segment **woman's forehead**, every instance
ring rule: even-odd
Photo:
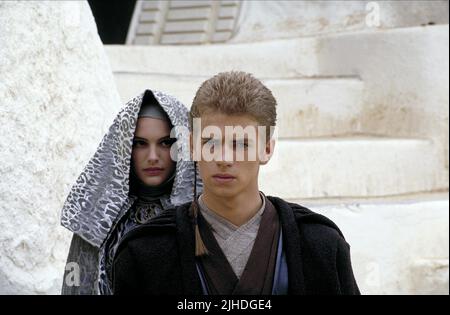
[[[142,117],[138,119],[135,134],[135,136],[145,138],[155,138],[164,137],[170,134],[170,126],[168,121],[160,119],[147,117]]]

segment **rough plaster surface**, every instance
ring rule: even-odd
[[[0,150],[1,154],[0,173],[2,179],[0,183],[0,294],[58,294],[62,283],[62,276],[71,234],[59,226],[60,209],[68,191],[87,161],[93,153],[107,128],[120,108],[120,102],[107,58],[97,32],[93,17],[86,1],[0,1]]]
[[[296,140],[279,140],[275,146],[275,152],[269,163],[261,167],[259,178],[260,188],[267,193],[289,199],[302,198],[366,198],[419,193],[417,192],[444,190],[446,183],[442,183],[439,171],[439,159],[431,141],[411,139],[397,139],[370,137],[354,137],[339,138]]]
[[[446,182],[448,187],[449,107],[449,24],[423,27],[417,27],[386,31],[345,34],[325,38],[320,41],[317,52],[323,75],[353,74],[360,76],[366,86],[359,120],[362,132],[367,133],[390,136],[425,138],[431,139],[435,143],[441,165],[441,182]]]
[[[432,24],[449,24],[448,1],[369,1],[364,1],[242,1],[239,17],[237,21],[235,33],[230,42],[238,43],[270,40],[284,38],[294,38],[355,31],[378,29],[400,28]]]
[[[355,277],[363,294],[449,294],[449,288],[449,204],[448,195],[427,201],[411,200],[388,203],[382,201],[370,203],[354,203],[327,205],[310,205],[309,208],[330,218],[339,226],[351,247],[352,262],[354,267]],[[300,200],[296,202],[306,204]]]

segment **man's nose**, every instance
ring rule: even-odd
[[[223,145],[218,155],[217,156],[216,162],[220,165],[228,165],[233,163],[234,159],[234,152],[233,148],[228,145]]]

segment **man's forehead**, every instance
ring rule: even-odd
[[[215,113],[207,113],[202,115],[198,118],[204,126],[210,125],[221,126],[226,126],[224,125],[233,126],[239,126],[244,127],[250,125],[258,125],[257,120],[253,117],[247,114],[226,114],[219,112]]]
[[[218,112],[220,113],[210,113],[201,115],[201,117],[194,118],[193,124],[194,126],[194,137],[200,137],[204,139],[232,139],[236,140],[245,139],[253,139],[257,140],[261,136],[266,134],[266,126],[258,124],[256,119],[249,115],[233,115],[225,114]]]
[[[235,140],[247,140],[251,141],[255,139],[252,138],[256,138],[249,134],[230,134],[229,138]],[[222,134],[216,134],[212,133],[210,134],[205,134],[200,137],[203,139],[225,139],[226,137],[226,135]]]
[[[203,125],[202,123],[202,130],[208,130],[217,129],[235,131],[241,131],[239,130],[247,131],[251,131],[255,130],[256,131],[265,126],[261,126],[256,124],[241,125],[243,124],[209,124]]]

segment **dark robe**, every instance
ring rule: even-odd
[[[277,212],[271,202],[266,198],[264,211],[262,215],[260,224],[256,238],[245,268],[239,280],[221,249],[212,232],[207,222],[200,213],[198,223],[202,238],[209,253],[199,258],[197,262],[199,275],[202,281],[202,285],[204,294],[223,295],[268,295],[272,293],[275,268],[277,260],[277,250],[280,232],[280,225]]]
[[[203,295],[202,283],[197,271],[194,230],[189,212],[190,202],[171,210],[167,210],[143,226],[135,230],[124,239],[117,251],[113,267],[113,294],[138,294]],[[325,295],[344,294],[360,294],[353,274],[350,257],[350,248],[337,226],[330,220],[299,205],[286,202],[279,198],[267,196],[277,211],[280,222],[288,279],[288,294],[321,294]],[[279,270],[283,269],[281,264]]]

